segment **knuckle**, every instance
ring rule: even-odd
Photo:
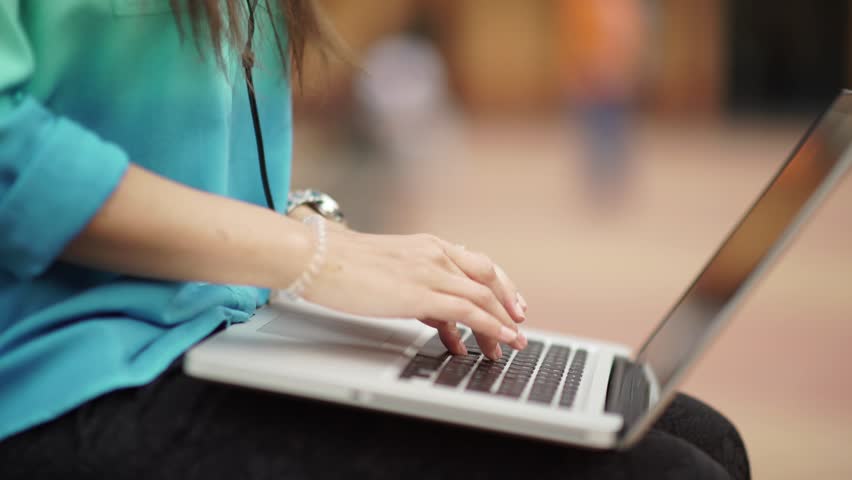
[[[436,246],[440,246],[440,241],[437,236],[430,234],[426,233],[416,234],[417,239],[422,243],[434,245]]]
[[[487,257],[483,255],[479,267],[480,271],[480,275],[483,280],[492,281],[497,279],[497,273],[495,264]]]
[[[431,245],[426,250],[426,257],[430,259],[431,261],[440,265],[444,266],[448,260],[445,251],[440,247],[436,245]]]
[[[484,273],[485,279],[490,282],[495,280],[497,279],[497,275],[496,270],[492,267],[487,269]]]
[[[444,254],[443,253],[438,261],[438,265],[444,270],[451,271],[455,271],[456,269],[455,265],[451,258]]]
[[[494,263],[494,269],[497,276],[499,280],[505,284],[510,287],[514,287],[513,283],[504,270],[498,264]]]
[[[445,245],[445,241],[439,237],[435,235],[431,234],[428,234],[429,241],[436,245],[437,246],[443,249]]]
[[[438,329],[440,327],[440,323],[434,320],[426,318],[422,319],[420,319],[420,322],[430,327]]]

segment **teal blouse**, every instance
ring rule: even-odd
[[[226,50],[224,67],[219,67],[208,48],[200,52],[190,36],[182,40],[167,0],[0,0],[0,439],[56,417],[108,391],[149,383],[186,349],[224,323],[243,321],[268,298],[268,292],[254,287],[156,281],[72,266],[57,259],[66,244],[80,232],[115,188],[131,162],[193,187],[259,204],[264,203],[246,90],[237,55]],[[285,205],[290,176],[291,134],[290,87],[280,71],[269,23],[259,17],[255,81],[266,146],[269,173],[277,205]]]

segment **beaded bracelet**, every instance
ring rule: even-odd
[[[289,287],[280,292],[281,296],[292,301],[298,299],[305,290],[319,273],[325,264],[327,249],[327,244],[326,221],[321,215],[310,215],[303,220],[303,223],[312,227],[316,238],[316,248],[310,262],[307,267],[297,279],[293,281]]]

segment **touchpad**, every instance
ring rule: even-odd
[[[297,304],[287,303],[278,303],[268,306],[277,313],[274,318],[258,329],[259,332],[281,336],[294,341],[316,344],[332,344],[359,345],[388,348],[403,351],[422,336],[427,327],[412,319],[379,319],[350,315],[303,302]]]

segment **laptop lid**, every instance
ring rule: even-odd
[[[641,348],[636,360],[653,378],[660,390],[659,401],[623,431],[622,446],[629,446],[640,438],[662,412],[675,394],[675,389],[688,369],[716,336],[734,309],[790,241],[803,224],[847,171],[852,160],[852,91],[843,91],[828,110],[817,120],[760,196],[731,232],[692,284],[652,333]]]

